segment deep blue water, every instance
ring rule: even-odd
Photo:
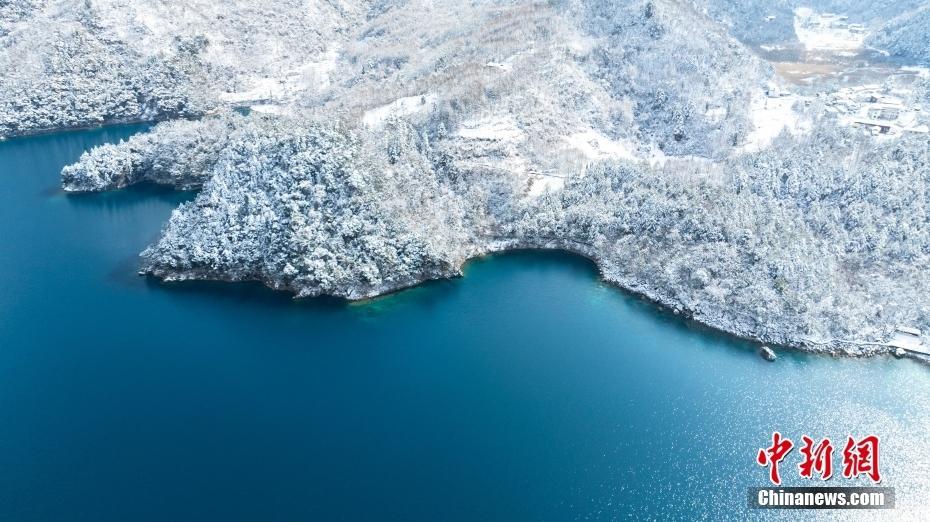
[[[434,283],[360,305],[321,298],[299,302],[255,285],[158,283],[136,276],[136,254],[155,238],[173,208],[194,195],[147,189],[71,197],[58,191],[58,171],[90,146],[127,137],[142,127],[123,127],[0,142],[0,521],[288,520],[376,520],[658,518],[747,518],[746,487],[765,484],[766,471],[754,463],[755,454],[776,429],[790,437],[877,433],[882,436],[883,485],[897,487],[898,517],[930,514],[930,369],[910,361],[838,359],[783,352],[776,363],[763,362],[752,345],[694,326],[599,281],[591,263],[563,253],[522,252],[471,262],[463,279]],[[783,463],[783,475],[794,480],[797,451]]]

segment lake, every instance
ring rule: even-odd
[[[58,189],[58,171],[93,145],[125,138],[145,127],[129,126],[16,139],[0,145],[0,521],[324,520],[434,520],[711,519],[790,516],[790,512],[748,511],[746,488],[766,485],[767,473],[754,459],[776,429],[790,438],[831,436],[840,454],[846,435],[880,434],[883,485],[897,488],[896,511],[858,513],[860,518],[930,518],[930,366],[889,357],[855,360],[782,351],[774,364],[759,358],[754,345],[697,326],[602,282],[589,261],[564,253],[520,252],[472,261],[461,279],[433,283],[364,303],[349,304],[333,299],[294,300],[254,284],[195,283],[163,284],[136,276],[138,252],[154,240],[174,207],[194,195],[149,188],[94,195],[66,195]],[[787,484],[799,485],[796,450],[781,466]],[[828,485],[865,484],[840,478],[839,470]]]

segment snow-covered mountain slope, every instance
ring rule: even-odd
[[[862,144],[854,133],[825,127],[801,143],[784,137],[772,148],[712,166],[695,164],[660,168],[607,163],[572,181],[562,192],[536,200],[513,221],[514,234],[526,242],[531,238],[571,238],[575,247],[598,261],[605,278],[642,293],[713,326],[754,338],[808,348],[842,349],[849,353],[868,353],[882,348],[844,343],[839,340],[882,341],[888,334],[889,324],[917,324],[925,327],[930,316],[930,302],[925,296],[930,284],[922,265],[930,251],[930,232],[926,213],[930,203],[930,142],[913,136],[894,144]]]
[[[702,15],[674,2],[613,3],[579,2],[554,6],[536,3],[488,2],[463,5],[451,2],[414,2],[376,7],[338,49],[330,49],[329,81],[292,90],[287,97],[265,100],[254,108],[259,111],[285,112],[300,108],[338,115],[349,126],[363,125],[376,128],[392,117],[401,117],[416,124],[448,152],[449,159],[462,169],[508,173],[536,192],[559,183],[589,161],[611,157],[646,158],[694,154],[712,157],[745,140],[753,130],[748,111],[750,97],[759,93],[771,70]],[[677,22],[683,15],[693,19],[687,35]],[[425,26],[420,20],[426,14],[433,22]]]
[[[291,84],[318,85],[326,73],[329,47],[335,46],[361,12],[358,5],[347,2],[280,0],[259,3],[248,1],[172,1],[134,2],[122,0],[16,0],[0,8],[0,137],[104,123],[197,116],[230,100],[261,99],[280,95]]]
[[[913,60],[926,64],[930,64],[930,4],[926,4],[918,8],[903,14],[889,21],[869,39],[869,44],[878,48],[886,50],[895,56]]]
[[[842,16],[851,23],[860,24],[870,30],[877,30],[888,20],[926,4],[926,0],[690,0],[697,8],[725,26],[733,36],[748,44],[784,44],[796,41],[795,24],[795,15],[797,10],[802,9],[819,13],[828,13]]]
[[[154,155],[170,162],[148,168],[156,180],[187,186],[167,174],[197,163],[206,182],[196,200],[175,211],[158,242],[143,253],[143,271],[167,279],[255,280],[302,295],[336,295],[354,299],[372,296],[430,279],[456,275],[467,258],[513,247],[562,248],[594,258],[606,279],[650,297],[707,324],[748,337],[800,347],[857,354],[881,352],[882,347],[857,343],[882,341],[897,324],[928,325],[930,280],[923,273],[930,251],[930,203],[930,143],[920,135],[891,142],[863,142],[857,131],[826,125],[801,142],[783,135],[772,148],[718,163],[689,159],[654,165],[613,160],[601,161],[564,181],[562,189],[529,194],[516,176],[484,169],[463,168],[448,160],[446,144],[432,141],[405,120],[390,120],[378,129],[350,128],[309,115],[244,117],[232,114],[201,124],[200,132],[218,128],[223,147],[194,149],[176,124],[162,124],[136,144],[97,149],[78,165],[65,171],[66,183],[75,170],[118,172],[105,157],[135,147],[130,166],[149,162],[155,147],[174,142],[177,147]]]
[[[143,271],[165,279],[259,280],[302,296],[325,294],[360,299],[457,272],[468,257],[517,246],[570,249],[595,259],[606,278],[724,330],[769,342],[861,353],[882,349],[855,343],[880,341],[898,323],[930,328],[929,283],[920,270],[930,259],[927,135],[866,138],[860,130],[842,126],[833,98],[794,91],[736,37],[755,24],[745,18],[768,8],[790,10],[793,25],[798,5],[787,1],[743,6],[720,0],[478,1],[422,0],[339,3],[317,1],[279,2],[280,14],[240,4],[220,13],[206,3],[91,2],[94,23],[77,23],[99,45],[94,52],[124,64],[126,77],[177,62],[185,66],[176,86],[156,91],[166,99],[181,100],[202,118],[167,122],[125,142],[94,149],[63,171],[63,186],[70,191],[106,190],[146,181],[202,190],[195,201],[176,210],[159,240],[143,253]],[[65,23],[49,3],[18,20],[3,41],[12,42],[42,18]],[[99,113],[110,97],[64,111],[73,120]],[[54,81],[87,76],[73,59],[55,72]],[[83,96],[80,90],[43,90],[51,102]],[[134,90],[166,85],[155,81],[129,83]],[[30,81],[49,81],[48,69],[39,68]],[[122,119],[172,116],[155,110]],[[233,105],[252,108],[246,116],[229,110]],[[722,16],[737,17],[740,24],[720,22]],[[290,23],[308,15],[317,23]],[[821,1],[816,12],[832,12]]]
[[[61,5],[50,3],[43,8],[38,8],[27,18],[13,25],[0,40],[0,135],[5,136],[102,123],[199,114],[209,103],[197,94],[198,72],[190,42],[178,41],[172,57],[143,56],[135,53],[122,41],[110,39],[106,32],[96,30],[96,19],[92,8],[61,9]]]
[[[603,157],[651,157],[670,155],[716,156],[743,142],[751,132],[750,99],[761,92],[772,71],[714,23],[685,5],[666,0],[657,2],[569,2],[552,5],[534,2],[405,2],[375,6],[345,41],[322,52],[329,57],[326,81],[288,84],[252,107],[259,111],[286,112],[300,108],[338,115],[349,125],[377,127],[391,117],[402,117],[420,126],[431,138],[441,137],[451,159],[464,168],[506,171],[539,188],[571,173],[572,168]],[[693,20],[686,29],[679,21],[683,16]],[[237,93],[236,101],[248,101],[248,93]],[[431,24],[422,24],[422,16],[430,17]],[[218,101],[232,99],[225,92]]]

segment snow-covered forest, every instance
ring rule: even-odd
[[[200,115],[220,105],[233,92],[252,91],[248,96],[259,100],[279,91],[280,75],[311,57],[321,57],[325,48],[347,30],[360,12],[340,2],[289,0],[254,2],[243,0],[212,1],[38,0],[11,0],[0,3],[0,137],[105,123],[157,120]],[[314,76],[309,70],[302,76]]]
[[[845,0],[749,2],[723,0],[533,1],[364,1],[277,0],[261,8],[250,2],[13,1],[0,14],[0,134],[7,136],[101,123],[171,119],[125,142],[95,148],[61,173],[66,191],[102,191],[147,181],[201,192],[174,212],[159,240],[142,254],[142,271],[164,279],[258,280],[300,296],[329,295],[358,299],[456,274],[470,257],[515,247],[564,248],[595,259],[605,278],[712,326],[760,341],[855,354],[875,353],[899,324],[930,330],[930,158],[926,128],[930,94],[923,34],[893,27],[920,26],[926,3]],[[758,45],[796,45],[799,12],[813,13],[812,30],[853,31],[856,40],[898,57],[901,74],[873,86],[849,75],[801,84],[761,56]]]
[[[930,64],[930,13],[930,4],[925,4],[895,17],[882,26],[881,30],[876,33],[869,43],[874,46],[883,49],[898,57],[914,60],[926,64]]]
[[[570,237],[599,260],[605,277],[726,330],[778,343],[795,344],[812,341],[885,339],[891,324],[928,324],[927,292],[930,288],[925,266],[930,248],[930,229],[927,225],[930,197],[930,143],[923,137],[910,137],[895,143],[871,144],[849,131],[824,126],[799,142],[782,136],[772,148],[712,165],[698,164],[659,168],[615,163],[600,164],[569,184],[564,191],[537,199],[512,222],[515,237]]]

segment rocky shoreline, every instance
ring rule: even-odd
[[[152,277],[167,283],[190,281],[216,281],[233,283],[257,282],[275,291],[291,293],[296,300],[323,296],[341,298],[347,301],[362,302],[406,290],[430,281],[454,279],[464,277],[464,265],[472,261],[490,256],[522,251],[559,251],[582,257],[592,262],[598,271],[601,280],[622,291],[641,297],[677,316],[723,334],[758,344],[762,347],[772,346],[834,356],[857,357],[871,357],[896,353],[894,346],[882,343],[833,340],[822,342],[786,337],[760,336],[755,332],[739,327],[719,316],[711,316],[700,311],[682,308],[680,302],[656,290],[647,282],[618,277],[611,277],[605,270],[605,263],[592,246],[571,241],[547,240],[543,241],[498,240],[487,243],[482,249],[477,249],[457,266],[450,266],[446,271],[419,275],[403,282],[375,287],[351,287],[329,293],[309,292],[303,289],[289,287],[275,280],[252,274],[231,274],[203,272],[173,272],[151,266],[144,266],[139,272],[139,276]],[[869,350],[862,350],[862,344],[868,345]]]
[[[366,130],[310,118],[228,116],[200,121],[167,123],[123,143],[96,148],[62,171],[64,187],[73,191],[109,190],[144,181],[182,188],[202,187],[197,199],[175,210],[159,241],[143,253],[143,272],[167,280],[211,279],[231,281],[254,280],[301,297],[324,295],[360,300],[415,285],[426,280],[456,277],[468,259],[510,249],[543,248],[567,250],[589,258],[597,264],[604,280],[645,297],[707,326],[758,342],[818,352],[851,355],[873,355],[891,351],[884,343],[900,324],[926,328],[928,313],[920,264],[924,241],[920,213],[900,217],[895,209],[901,204],[920,205],[928,192],[925,185],[903,185],[895,180],[915,178],[930,154],[928,144],[918,138],[864,148],[852,134],[826,127],[822,141],[735,158],[720,165],[725,181],[698,162],[654,166],[631,162],[603,162],[590,167],[557,190],[535,195],[516,178],[478,170],[456,158],[461,144],[453,139],[429,140],[410,122],[396,120],[379,129]],[[821,166],[841,164],[852,148],[857,148],[860,163],[840,191],[829,181],[838,174]],[[875,230],[862,219],[883,223],[887,237],[881,253],[847,230],[854,224],[864,232]],[[847,204],[860,221],[848,224],[832,209]],[[871,268],[838,277],[853,262]],[[902,248],[914,252],[902,258]]]

